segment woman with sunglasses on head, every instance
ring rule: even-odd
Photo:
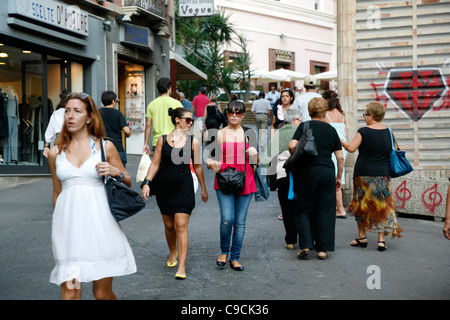
[[[150,193],[151,182],[158,173],[155,183],[157,205],[161,212],[165,228],[165,234],[170,253],[166,265],[170,268],[178,266],[175,278],[182,280],[186,278],[186,263],[188,248],[188,224],[192,211],[195,206],[195,195],[192,175],[190,169],[190,163],[193,158],[194,170],[197,176],[202,190],[201,195],[203,202],[207,202],[208,198],[201,161],[201,146],[199,141],[188,134],[193,122],[193,112],[185,108],[170,109],[169,114],[175,127],[174,131],[158,138],[152,162],[142,186],[142,196],[146,201]]]
[[[242,102],[236,100],[230,102],[226,109],[228,120],[228,125],[224,128],[218,131],[217,140],[219,148],[216,154],[220,154],[220,162],[209,157],[206,161],[208,169],[212,169],[216,173],[229,169],[235,169],[245,173],[245,184],[242,189],[230,194],[223,191],[219,188],[216,175],[214,186],[219,204],[220,212],[220,245],[221,253],[215,263],[221,267],[226,266],[228,255],[231,268],[237,271],[244,271],[243,265],[239,263],[240,254],[245,232],[245,226],[248,209],[253,193],[256,192],[256,184],[254,178],[254,173],[251,163],[258,163],[258,153],[255,147],[249,146],[242,124],[245,112],[245,108]]]
[[[61,285],[61,299],[81,299],[81,282],[93,282],[93,292],[96,299],[116,299],[112,286],[113,277],[130,274],[136,272],[136,266],[133,254],[124,232],[111,213],[102,178],[106,175],[113,177],[131,187],[131,178],[123,165],[118,152],[112,142],[103,140],[107,162],[101,161],[101,139],[104,135],[102,119],[92,98],[84,93],[72,93],[66,98],[65,113],[65,122],[56,142],[49,152],[49,167],[53,182],[53,201],[54,209],[52,225],[52,244],[56,265],[50,276],[50,282]]]
[[[390,180],[390,168],[391,136],[389,129],[381,123],[385,115],[385,106],[379,102],[371,102],[366,106],[366,110],[363,115],[366,126],[359,129],[352,141],[348,143],[341,138],[341,143],[346,150],[351,153],[359,151],[354,170],[354,187],[353,198],[348,209],[349,213],[355,216],[358,228],[358,236],[351,242],[351,246],[366,248],[368,240],[366,234],[367,229],[378,233],[378,251],[386,251],[385,235],[389,235],[392,239],[396,236],[400,238],[402,230],[396,220],[393,195]]]

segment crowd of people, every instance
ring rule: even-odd
[[[199,181],[202,201],[207,202],[209,198],[202,165],[202,155],[206,160],[206,168],[215,172],[214,188],[219,206],[219,251],[215,264],[222,269],[228,264],[232,270],[243,271],[244,267],[239,261],[244,238],[247,215],[253,194],[257,191],[254,172],[260,163],[268,169],[271,190],[277,190],[285,231],[286,248],[292,250],[298,245],[298,259],[307,259],[312,251],[317,251],[319,259],[327,259],[329,252],[335,251],[335,218],[347,218],[347,212],[343,205],[341,188],[344,181],[345,153],[359,151],[353,178],[353,198],[348,208],[348,214],[354,215],[357,226],[357,236],[349,245],[366,248],[368,241],[366,232],[373,231],[378,233],[378,250],[384,252],[387,248],[385,236],[400,237],[402,230],[396,218],[390,181],[389,158],[391,147],[390,131],[382,122],[385,112],[384,106],[377,102],[369,103],[363,115],[366,125],[359,129],[352,140],[348,139],[348,125],[336,91],[327,91],[320,95],[316,93],[316,79],[309,75],[304,82],[306,92],[299,95],[285,88],[277,99],[274,88],[266,95],[262,92],[251,108],[260,136],[251,140],[247,127],[242,124],[246,111],[244,103],[236,99],[230,101],[222,112],[215,96],[207,97],[202,89],[191,104],[180,92],[174,100],[170,78],[162,78],[156,83],[160,96],[147,106],[143,152],[154,156],[141,187],[144,200],[154,194],[162,216],[168,249],[167,268],[178,267],[174,277],[181,280],[187,278],[186,263],[189,243],[188,224],[196,204],[191,164]],[[81,282],[93,282],[95,299],[116,299],[112,287],[113,277],[136,273],[134,257],[123,230],[111,214],[102,180],[102,176],[111,176],[127,185],[131,186],[131,177],[125,168],[126,155],[117,143],[122,130],[128,137],[132,133],[115,108],[117,94],[108,91],[102,95],[103,108],[98,108],[92,98],[84,93],[72,93],[63,98],[64,120],[59,129],[52,129],[58,136],[53,147],[46,152],[53,181],[53,212],[52,242],[55,262],[50,281],[61,286],[62,299],[79,299],[81,295]],[[283,165],[296,150],[306,130],[312,130],[317,150],[317,156],[303,159],[295,165],[295,170],[286,171]],[[214,152],[202,154],[202,140],[193,135],[191,130],[196,123],[200,131],[217,130],[204,141],[215,144]],[[222,175],[242,180],[240,186],[231,192],[223,186]],[[106,162],[101,161],[100,143],[106,152]],[[443,231],[449,239],[450,226],[447,222]],[[266,136],[270,126],[270,137]],[[151,132],[153,137],[149,147]],[[102,138],[111,137],[113,141]]]

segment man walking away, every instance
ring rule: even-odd
[[[111,138],[120,156],[122,162],[125,168],[127,161],[127,156],[123,146],[122,137],[122,130],[126,137],[130,137],[132,133],[123,114],[115,108],[118,103],[117,94],[113,91],[104,91],[101,96],[102,103],[104,107],[99,109],[99,111],[103,121],[107,137]]]

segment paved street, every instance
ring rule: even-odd
[[[276,192],[272,192],[268,201],[256,203],[253,199],[250,206],[245,239],[240,261],[245,267],[245,272],[237,272],[229,268],[219,269],[214,265],[219,252],[219,215],[217,199],[213,187],[213,172],[205,170],[210,199],[203,205],[197,192],[197,206],[192,215],[189,226],[190,241],[187,268],[187,280],[179,281],[174,278],[176,270],[165,267],[168,254],[161,217],[154,198],[150,200],[143,212],[121,223],[134,252],[137,265],[137,273],[129,276],[114,278],[114,289],[119,299],[132,300],[315,300],[357,299],[432,300],[450,298],[450,241],[444,239],[441,230],[444,223],[425,220],[400,217],[399,222],[404,231],[402,239],[387,240],[388,249],[385,253],[376,251],[376,234],[369,234],[368,249],[354,248],[348,244],[355,237],[357,229],[353,219],[337,220],[336,233],[336,251],[331,253],[326,261],[319,260],[316,254],[312,254],[309,260],[298,260],[296,256],[297,250],[289,251],[284,247],[284,231],[282,222],[276,219],[280,212]],[[31,299],[56,300],[60,299],[60,288],[49,282],[49,276],[54,264],[51,247],[52,187],[50,179],[0,191],[0,300]],[[140,156],[129,156],[128,170],[134,178]],[[84,284],[83,299],[92,299],[91,284]],[[138,190],[138,184],[134,182],[134,188]]]

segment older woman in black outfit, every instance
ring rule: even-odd
[[[385,251],[387,248],[385,241],[385,235],[389,235],[392,239],[396,236],[400,238],[402,230],[398,224],[395,213],[393,194],[391,189],[390,178],[390,168],[391,134],[388,128],[381,123],[385,114],[385,108],[383,104],[375,101],[370,103],[366,106],[366,110],[363,116],[367,126],[360,128],[351,142],[347,143],[341,140],[343,146],[348,152],[352,153],[358,150],[359,152],[355,165],[354,172],[354,188],[353,199],[349,206],[348,212],[356,218],[358,229],[358,237],[349,244],[355,247],[367,248],[367,243],[366,230],[378,232],[378,251]]]
[[[318,156],[299,163],[294,174],[294,186],[298,199],[298,211],[295,218],[297,229],[299,233],[299,242],[300,250],[297,255],[300,260],[306,258],[310,250],[315,249],[319,254],[319,259],[326,259],[329,251],[334,251],[335,229],[336,190],[340,189],[344,161],[342,148],[339,137],[335,129],[324,120],[328,109],[328,103],[322,98],[313,98],[307,106],[311,117],[310,126],[313,132],[318,152]],[[290,154],[294,152],[303,133],[304,123],[301,123],[289,145]],[[335,176],[335,168],[331,158],[332,152],[337,157],[338,171]]]

